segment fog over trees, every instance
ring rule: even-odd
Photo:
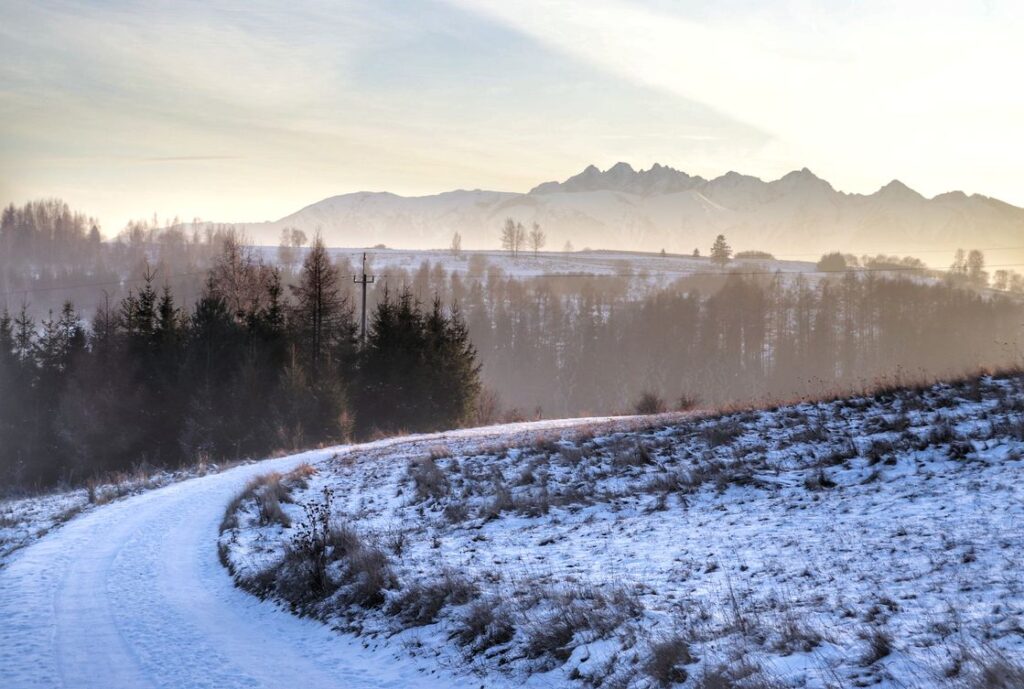
[[[414,272],[391,268],[368,287],[369,328],[365,347],[358,341],[356,271],[344,256],[333,260],[321,241],[287,231],[271,263],[226,226],[157,229],[156,222],[133,223],[112,242],[102,242],[96,225],[55,200],[3,211],[0,263],[8,305],[0,320],[0,483],[34,485],[148,464],[169,465],[242,457],[383,433],[428,430],[533,417],[557,417],[788,400],[1020,365],[1021,300],[982,288],[1020,289],[1020,277],[1004,269],[989,277],[981,252],[959,253],[945,279],[925,278],[916,258],[825,256],[813,277],[733,268],[656,284],[625,262],[618,274],[516,277],[479,254],[465,254],[453,239],[459,270],[424,261]],[[511,254],[544,246],[543,229],[529,232],[511,217],[498,236]],[[728,263],[731,250],[722,236],[709,254]]]
[[[0,481],[4,486],[49,484],[61,479],[80,480],[96,473],[130,469],[136,465],[167,466],[258,455],[373,434],[443,429],[469,423],[480,387],[475,353],[459,312],[436,301],[427,309],[406,290],[383,294],[375,307],[373,324],[364,347],[358,345],[350,296],[341,290],[338,272],[318,238],[291,285],[283,284],[280,269],[264,263],[229,237],[212,265],[197,301],[184,309],[169,286],[161,287],[154,271],[145,266],[143,286],[116,302],[106,302],[86,327],[70,302],[37,324],[25,309],[0,314]]]

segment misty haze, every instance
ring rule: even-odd
[[[1012,2],[702,3],[636,0],[227,3],[0,1],[0,682],[4,687],[431,688],[696,689],[1024,689],[1024,177],[1023,96],[1008,84],[1024,67],[1024,11]]]

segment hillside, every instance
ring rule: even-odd
[[[1024,456],[1024,380],[1017,374],[817,403],[708,415],[654,417],[556,430],[514,428],[503,436],[456,433],[339,453],[326,461],[255,480],[229,507],[222,525],[221,557],[241,586],[329,624],[426,667],[445,667],[483,685],[642,687],[951,687],[1007,689],[1024,685],[1024,590],[1020,578],[1024,492],[1018,479]]]
[[[1020,239],[1024,224],[1024,210],[991,198],[954,191],[928,199],[895,179],[870,195],[848,194],[837,190],[805,168],[770,182],[734,172],[709,180],[662,166],[639,171],[622,162],[603,172],[592,166],[563,182],[546,182],[525,193],[461,190],[423,197],[404,197],[384,192],[362,192],[330,197],[273,222],[244,225],[257,243],[275,244],[282,228],[295,226],[310,233],[321,227],[329,244],[344,246],[384,244],[402,248],[444,248],[455,231],[462,234],[465,249],[496,248],[500,224],[509,216],[528,226],[537,221],[547,230],[549,249],[559,249],[569,240],[576,248],[617,249],[687,253],[698,247],[705,253],[716,235],[725,232],[736,249],[762,249],[790,257],[812,259],[829,250],[857,253],[922,253],[927,262],[945,267],[956,247],[988,249],[989,262],[998,265],[1024,260]]]

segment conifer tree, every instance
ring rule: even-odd
[[[712,262],[722,268],[728,265],[732,255],[732,250],[726,240],[725,236],[720,234],[717,237],[711,249],[710,256]]]

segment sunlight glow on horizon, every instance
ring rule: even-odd
[[[274,220],[328,196],[367,189],[417,195],[467,187],[522,192],[541,182],[569,177],[591,162],[604,169],[621,160],[639,169],[657,162],[710,178],[732,170],[772,179],[806,166],[844,192],[871,193],[895,177],[929,197],[955,188],[1023,205],[1024,95],[1014,84],[1024,69],[1024,8],[1009,2],[858,3],[752,2],[729,0],[709,10],[701,4],[610,0],[462,0],[388,3],[254,2],[243,11],[231,3],[100,3],[0,1],[0,202],[55,196],[100,219],[109,237],[132,218],[177,216],[224,222]]]

